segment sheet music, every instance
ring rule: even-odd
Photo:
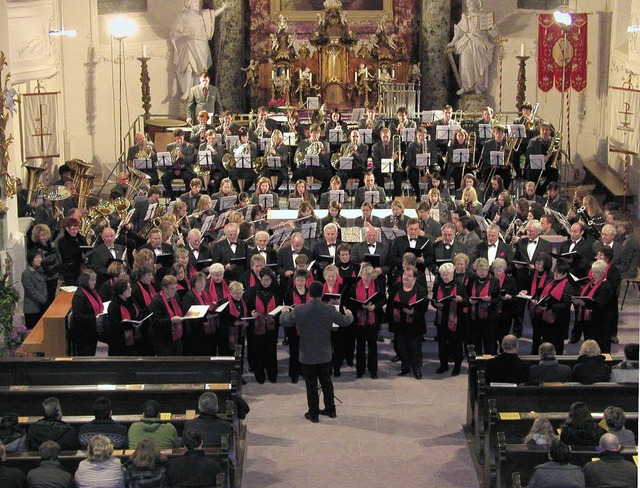
[[[504,166],[505,162],[505,155],[504,151],[490,151],[490,165],[494,167],[503,166]]]
[[[530,161],[530,169],[533,170],[542,170],[544,167],[545,160],[545,156],[543,155],[530,155],[529,159]]]
[[[157,202],[155,203],[150,204],[143,220],[146,221],[147,221],[152,218],[155,213],[158,204]]]
[[[385,174],[389,174],[393,172],[393,159],[391,158],[382,158],[381,161],[381,173]]]

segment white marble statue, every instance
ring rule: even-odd
[[[190,88],[196,84],[200,73],[210,67],[212,63],[212,58],[208,42],[213,38],[215,27],[215,19],[223,13],[227,6],[226,2],[218,10],[202,10],[200,6],[200,0],[185,0],[183,8],[170,33],[170,38],[174,48],[173,61],[175,71],[178,81],[180,94],[184,98],[188,95]]]
[[[459,55],[460,90],[456,91],[458,95],[468,92],[482,93],[488,91],[488,75],[494,52],[494,46],[492,38],[497,36],[498,32],[491,13],[482,11],[480,0],[465,0],[466,8],[459,23],[454,26],[454,37],[446,47],[452,49]]]

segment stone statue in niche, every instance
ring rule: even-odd
[[[417,64],[413,64],[409,72],[408,77],[408,81],[411,83],[417,83],[421,81],[421,75],[420,66]]]
[[[498,31],[494,21],[493,12],[483,12],[481,0],[465,0],[466,10],[462,15],[461,20],[454,27],[454,37],[446,47],[459,55],[459,80],[460,88],[457,92],[458,95],[469,92],[482,93],[488,91],[488,75],[494,52],[494,45],[492,39],[498,35]]]
[[[200,6],[200,0],[185,0],[183,9],[170,32],[170,38],[174,48],[173,63],[179,86],[180,93],[183,98],[187,96],[191,87],[198,83],[198,74],[212,65],[212,57],[208,42],[214,37],[215,19],[223,13],[227,5],[226,1],[218,10],[207,9],[203,11]]]
[[[252,59],[249,64],[246,68],[241,68],[246,74],[246,80],[244,86],[245,87],[249,86],[251,88],[257,84],[257,79],[258,63]]]

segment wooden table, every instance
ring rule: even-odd
[[[47,357],[58,357],[67,356],[66,316],[71,308],[72,299],[74,294],[61,290],[58,295],[42,317],[28,335],[21,347],[17,350],[17,355],[43,355]]]

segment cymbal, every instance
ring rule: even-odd
[[[65,186],[59,185],[54,185],[47,188],[45,192],[44,197],[50,200],[55,201],[59,201],[71,197],[71,190]]]

